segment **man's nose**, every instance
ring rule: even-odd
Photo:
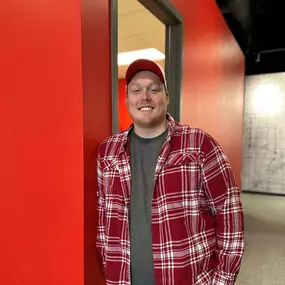
[[[150,100],[150,95],[147,89],[148,88],[144,88],[142,91],[142,99],[145,100]]]

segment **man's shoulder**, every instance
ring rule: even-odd
[[[102,157],[108,156],[110,155],[112,156],[117,154],[115,153],[118,153],[122,145],[126,140],[128,135],[128,131],[130,130],[123,130],[104,139],[101,143],[98,149],[98,154]]]
[[[115,134],[111,135],[104,139],[102,143],[101,144],[101,145],[108,144],[119,143],[123,141],[124,141],[128,134],[129,130],[123,130]]]
[[[178,137],[179,141],[183,141],[188,142],[190,147],[193,148],[193,147],[202,150],[202,148],[206,145],[210,144],[211,145],[217,144],[217,143],[213,137],[205,130],[201,128],[192,126],[191,125],[175,122],[175,128],[174,137]]]
[[[204,130],[200,128],[196,127],[186,124],[175,122],[176,126],[175,127],[175,131],[174,135],[177,136],[181,136],[198,137],[204,138],[206,137],[210,137],[210,135]]]

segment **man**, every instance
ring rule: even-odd
[[[221,147],[210,135],[199,129],[180,124],[174,121],[167,112],[169,97],[163,69],[154,62],[142,59],[131,63],[126,73],[126,104],[133,123],[129,129],[107,138],[101,145],[98,152],[97,167],[98,171],[98,235],[97,244],[105,271],[107,284],[136,285],[227,285],[234,284],[239,271],[244,249],[244,239],[243,216],[239,190],[236,184],[228,161]]]

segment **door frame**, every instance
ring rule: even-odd
[[[136,0],[139,2],[166,26],[165,45],[165,72],[170,99],[170,103],[168,109],[168,111],[176,121],[180,121],[181,111],[182,76],[183,40],[184,42],[184,21],[182,16],[176,8],[167,0]],[[119,129],[118,78],[118,65],[117,60],[118,56],[118,0],[110,0],[110,14],[111,22],[110,26],[111,42],[111,80],[112,86],[111,90],[112,94],[112,134],[117,133]]]

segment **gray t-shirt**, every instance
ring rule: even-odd
[[[131,132],[130,141],[131,171],[132,179],[131,195],[130,214],[130,231],[131,253],[131,269],[132,285],[155,285],[153,266],[152,241],[151,204],[154,186],[154,178],[157,159],[162,146],[166,139],[168,131],[168,128],[166,131],[157,137],[150,139],[141,138],[135,134],[134,130]]]

